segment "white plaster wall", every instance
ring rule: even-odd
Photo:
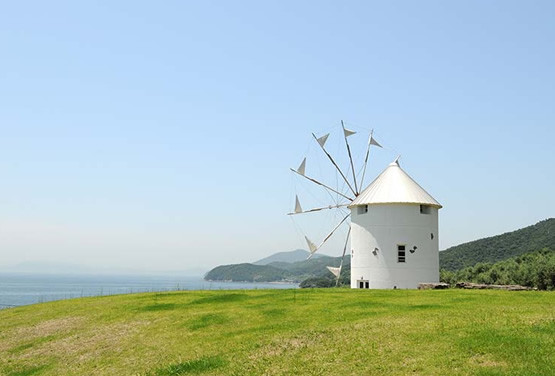
[[[351,288],[358,288],[357,280],[369,280],[371,289],[390,289],[394,288],[409,289],[416,289],[421,282],[439,282],[438,208],[430,207],[430,214],[420,214],[420,205],[412,204],[381,204],[368,206],[368,212],[359,214],[357,206],[351,209]],[[397,245],[406,245],[406,263],[397,262]],[[417,250],[413,254],[408,251],[417,245]],[[378,247],[376,254],[371,251]]]

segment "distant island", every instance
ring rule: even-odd
[[[441,281],[452,283],[464,280],[469,282],[506,284],[513,283],[544,289],[553,289],[555,284],[555,218],[550,218],[533,225],[514,231],[454,246],[440,252]],[[335,285],[334,276],[327,270],[327,266],[339,266],[341,258],[318,254],[308,260],[309,251],[300,249],[288,252],[280,252],[254,262],[219,266],[209,271],[205,276],[205,280],[248,282],[283,282],[300,283],[301,287],[329,287]],[[350,285],[350,256],[346,254],[340,280],[341,285]]]

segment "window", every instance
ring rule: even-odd
[[[358,208],[357,211],[358,209],[358,214],[364,214],[368,212],[368,205],[364,205],[356,207]]]
[[[363,289],[369,289],[369,281],[367,280],[358,280],[358,288]]]
[[[405,263],[406,261],[405,245],[399,245],[397,246],[398,250],[398,263]]]
[[[423,214],[430,214],[431,212],[431,207],[428,205],[420,205],[420,213]]]

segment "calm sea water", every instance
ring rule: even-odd
[[[297,284],[257,283],[225,282],[212,282],[206,281],[199,277],[143,276],[67,275],[10,274],[0,272],[0,309],[49,301],[81,297],[143,292],[182,290],[213,290],[236,289],[271,289],[298,288]]]

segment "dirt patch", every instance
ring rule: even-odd
[[[507,363],[503,361],[496,361],[492,359],[486,354],[476,354],[469,359],[469,362],[474,365],[482,367],[507,367]]]
[[[14,330],[13,336],[20,338],[26,338],[28,339],[40,337],[50,336],[61,332],[65,332],[75,328],[83,322],[83,317],[65,317],[67,318],[53,319],[40,322],[34,325],[18,328]]]
[[[0,341],[0,352],[20,346],[25,343],[25,346],[29,347],[34,343],[40,343],[42,338],[46,338],[50,339],[57,335],[68,332],[80,326],[85,320],[81,317],[65,317],[67,318],[54,319],[43,321],[33,325],[19,327],[11,330],[3,334]]]
[[[283,355],[287,353],[294,352],[311,347],[320,342],[324,337],[324,333],[311,333],[313,332],[302,335],[296,336],[289,338],[283,338],[275,340],[271,343],[259,349],[255,354],[251,354],[249,358],[254,360],[260,358],[274,357]]]
[[[106,352],[117,352],[122,348],[118,345],[131,335],[140,331],[142,327],[149,323],[145,321],[136,321],[134,322],[117,323],[96,328],[92,328],[85,332],[80,332],[67,337],[52,341],[35,347],[31,350],[26,352],[22,358],[34,358],[40,356],[56,356],[65,357],[80,362],[97,357]]]

